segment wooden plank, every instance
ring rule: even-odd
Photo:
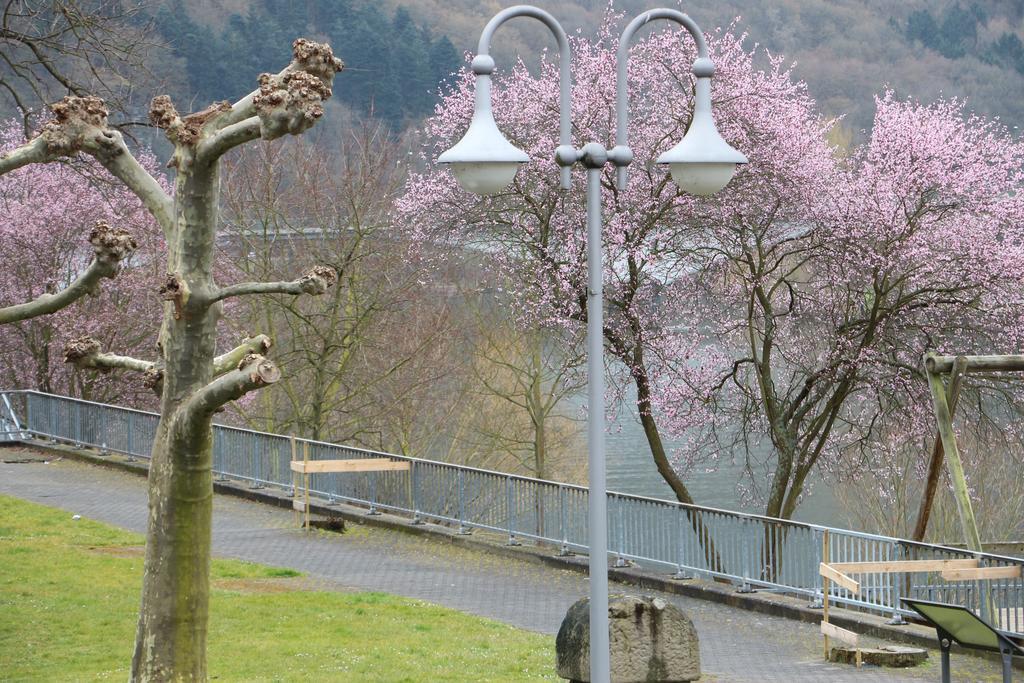
[[[854,647],[859,647],[859,635],[853,632],[823,621],[820,625],[821,633],[827,637],[834,638]]]
[[[940,572],[943,579],[952,581],[959,580],[991,579],[1012,578],[1020,578],[1022,575],[1021,566],[1004,566],[1000,567],[991,567],[960,569],[953,569]]]
[[[956,560],[914,560],[867,562],[830,563],[831,568],[845,574],[881,573],[916,572],[937,572],[958,569],[978,568],[979,560],[975,559],[958,559]]]
[[[292,506],[294,510],[298,512],[305,512],[305,503],[303,499],[298,497],[293,500]]]
[[[855,594],[859,593],[859,583],[848,576],[834,569],[834,567],[824,563],[819,563],[819,574],[845,588]]]
[[[990,355],[964,356],[967,360],[967,372],[980,372],[991,371],[995,372],[1010,371],[1024,371],[1024,355],[1018,354],[1008,355]],[[933,373],[941,374],[950,372],[958,356],[951,356],[929,355],[925,361],[928,370]]]
[[[409,462],[395,461],[385,458],[369,458],[367,459],[335,460],[297,461],[293,461],[290,466],[293,471],[304,473],[334,473],[380,471],[397,471],[409,469]]]

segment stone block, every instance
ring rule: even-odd
[[[900,646],[886,646],[879,648],[861,648],[862,663],[886,667],[897,668],[912,667],[924,662],[928,656],[927,650],[920,648]],[[856,649],[844,646],[831,648],[829,660],[837,663],[856,664]]]
[[[699,644],[697,634],[692,622],[680,609],[660,598],[613,595],[609,601],[609,627],[611,679],[612,683],[679,683],[695,681],[700,678]],[[557,675],[574,682],[590,682],[589,648],[589,599],[581,599],[568,610],[556,639]]]

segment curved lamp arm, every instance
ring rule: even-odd
[[[541,20],[551,31],[557,40],[560,60],[560,136],[559,141],[560,147],[571,147],[571,106],[570,102],[571,84],[571,56],[567,35],[561,26],[551,14],[539,8],[526,5],[518,5],[503,10],[494,16],[486,25],[479,40],[477,55],[472,62],[472,70],[477,76],[475,98],[476,110],[490,109],[490,75],[494,70],[494,62],[489,53],[492,36],[498,27],[505,22],[516,17],[531,17]],[[561,171],[561,187],[567,190],[570,186],[570,166],[562,166]]]
[[[694,114],[705,111],[711,113],[710,79],[714,72],[714,66],[709,56],[706,40],[700,28],[688,15],[673,9],[656,9],[645,12],[633,19],[624,30],[619,41],[617,54],[616,115],[616,148],[624,148],[628,146],[628,88],[627,84],[629,49],[632,38],[637,30],[652,21],[660,19],[667,19],[683,26],[691,35],[696,43],[698,56],[693,65],[693,73],[697,78],[694,110]],[[627,189],[627,167],[619,166],[617,170],[616,186],[621,191]]]

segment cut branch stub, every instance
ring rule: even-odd
[[[323,265],[317,265],[312,268],[299,280],[299,284],[303,292],[314,295],[320,295],[337,282],[337,275],[334,269]]]
[[[157,366],[145,371],[143,378],[143,386],[146,388],[151,390],[159,396],[162,392],[164,373],[164,369]]]
[[[161,95],[156,97],[151,101],[149,117],[153,125],[166,131],[168,138],[177,143],[186,146],[193,146],[197,144],[202,136],[204,126],[217,115],[231,110],[231,104],[225,101],[215,102],[204,110],[181,117],[168,95]]]
[[[253,98],[253,104],[260,121],[260,136],[268,140],[288,134],[300,134],[312,126],[324,113],[322,102],[332,96],[331,86],[335,74],[341,71],[343,67],[341,60],[335,57],[329,45],[299,38],[293,44],[294,63],[284,72],[276,75],[265,73],[259,77],[259,89]]]
[[[99,342],[90,336],[75,337],[67,343],[64,350],[64,356],[65,362],[80,365],[86,360],[97,355],[101,347]]]
[[[238,369],[241,371],[247,372],[252,383],[256,386],[275,383],[280,380],[281,374],[280,369],[271,361],[259,354],[251,353],[245,356],[239,364]]]
[[[164,130],[170,130],[181,124],[181,118],[172,101],[168,95],[161,95],[154,97],[151,101],[149,115],[149,119],[152,124],[157,127]]]
[[[312,127],[324,113],[322,102],[331,96],[331,89],[319,78],[303,71],[285,73],[281,76],[265,73],[260,76],[258,93],[253,100],[260,122],[260,134],[263,139],[270,140],[288,134],[297,135]]]
[[[114,266],[116,271],[116,266],[137,248],[137,243],[128,231],[117,228],[113,228],[103,221],[97,221],[89,236],[89,241],[93,246],[97,261]],[[107,277],[114,277],[112,273]]]
[[[160,287],[159,292],[163,300],[170,301],[174,303],[175,310],[174,317],[177,320],[181,319],[183,309],[188,299],[188,287],[176,273],[168,273],[164,284]]]
[[[293,56],[297,68],[321,79],[327,87],[331,85],[335,74],[341,71],[344,67],[344,63],[333,55],[331,47],[325,43],[317,43],[300,37],[293,42]]]
[[[45,124],[40,135],[45,140],[48,153],[54,157],[72,155],[80,151],[100,133],[106,129],[108,111],[102,98],[91,96],[84,97],[68,96],[50,106],[55,118]]]

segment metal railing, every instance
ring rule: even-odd
[[[409,471],[398,471],[311,475],[311,492],[331,502],[342,501],[366,507],[368,515],[383,510],[411,517],[413,524],[428,520],[451,525],[463,533],[480,528],[505,534],[511,545],[527,538],[552,545],[564,553],[587,550],[588,488],[568,484],[227,426],[214,425],[213,468],[216,477],[246,481],[252,487],[291,489],[290,461],[294,450],[308,443],[312,459],[387,457],[411,463]],[[981,567],[1024,566],[1024,560],[822,526],[608,491],[609,552],[619,567],[631,560],[647,568],[671,571],[677,579],[696,575],[731,580],[742,590],[768,589],[820,600],[822,585],[818,573],[826,530],[829,534],[829,562],[889,561],[924,559],[978,559]],[[32,391],[0,391],[0,440],[51,439],[147,459],[159,419],[158,414]],[[900,597],[936,599],[982,610],[991,603],[996,614],[984,614],[1005,630],[1024,633],[1024,581],[1020,578],[983,581],[945,581],[936,574],[859,574],[861,589],[856,596],[833,584],[829,600],[897,618],[913,614],[900,606]]]

